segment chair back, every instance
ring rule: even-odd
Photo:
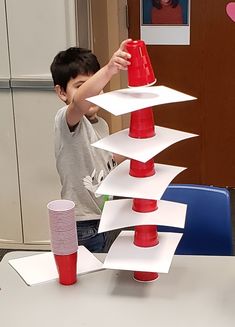
[[[158,231],[177,232],[183,232],[183,236],[176,250],[175,254],[202,255],[233,255],[232,236],[231,220],[230,197],[229,191],[227,189],[210,186],[185,184],[170,184],[161,198],[164,200],[183,203],[187,204],[187,210],[185,228],[183,229],[165,226],[158,226]]]

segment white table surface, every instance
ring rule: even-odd
[[[38,252],[17,251],[6,254],[0,264],[0,326],[5,327],[37,327],[41,326],[70,327],[94,327],[99,326],[106,327],[139,326],[143,327],[148,326],[166,327],[170,326],[205,327],[229,327],[235,326],[235,257],[185,256],[174,256],[169,274],[161,274],[157,281],[149,283],[140,283],[133,280],[133,273],[128,271],[104,270],[81,276],[77,284],[70,286],[62,286],[56,281],[36,285],[29,288],[7,261],[10,259],[34,254]],[[103,259],[104,255],[98,254],[98,258]]]

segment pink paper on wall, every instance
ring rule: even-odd
[[[235,21],[235,2],[231,2],[226,5],[226,10],[227,14],[234,23]]]

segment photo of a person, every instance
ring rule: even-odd
[[[188,24],[188,0],[142,0],[142,13],[143,25],[184,25]]]
[[[153,5],[151,12],[151,23],[154,24],[165,24],[169,25],[174,24],[183,24],[183,13],[182,8],[179,3],[179,0],[152,0],[152,7]]]

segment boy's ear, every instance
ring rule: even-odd
[[[55,90],[59,98],[64,102],[68,101],[67,100],[67,94],[65,90],[59,85],[56,85],[55,88]]]

